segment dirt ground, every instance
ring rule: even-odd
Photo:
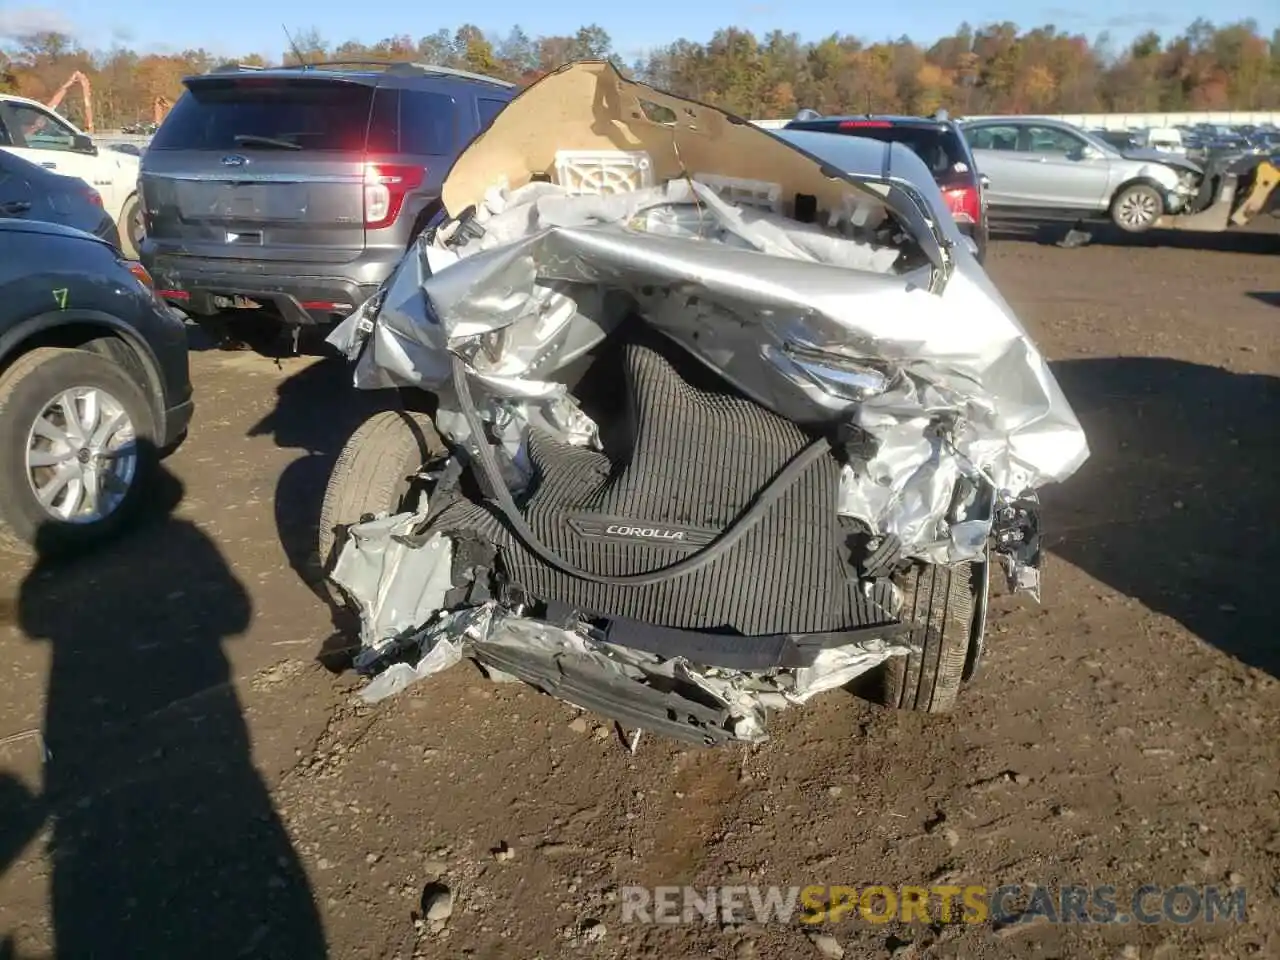
[[[994,598],[985,665],[952,716],[932,719],[875,708],[840,690],[775,719],[772,740],[757,748],[702,751],[647,737],[633,756],[605,724],[520,685],[488,683],[467,663],[372,708],[353,700],[354,678],[328,671],[317,654],[342,643],[328,606],[307,586],[320,490],[340,445],[378,398],[352,394],[340,362],[208,351],[192,354],[199,415],[148,524],[109,550],[64,569],[0,569],[0,957],[173,958],[782,958],[843,957],[1213,958],[1280,957],[1280,635],[1277,423],[1280,411],[1280,255],[1259,242],[1182,240],[1063,249],[1018,239],[994,243],[988,268],[1047,354],[1089,432],[1094,456],[1073,480],[1045,493],[1051,550],[1043,604]],[[1245,887],[1247,922],[1131,924],[873,924],[856,916],[823,930],[833,941],[812,942],[801,923],[624,924],[619,893],[627,885],[1112,884],[1124,894],[1148,883]],[[419,921],[425,885],[444,883],[456,896],[443,931]]]

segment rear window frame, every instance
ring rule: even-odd
[[[401,155],[423,157],[453,156],[460,149],[462,142],[462,106],[454,95],[438,90],[426,90],[412,87],[383,85],[377,88],[370,115],[365,151],[370,156]],[[412,97],[432,98],[443,102],[435,107],[443,108],[449,115],[444,146],[433,145],[431,149],[423,149],[406,136],[406,127],[412,128],[410,134],[419,130],[419,126],[406,122],[406,109]],[[394,97],[394,121],[390,115],[392,106],[388,101]],[[385,137],[388,128],[395,131],[393,137]]]
[[[315,155],[338,156],[363,152],[368,141],[369,124],[376,87],[371,84],[339,78],[306,76],[290,77],[246,75],[210,76],[189,79],[186,83],[187,89],[174,105],[148,145],[148,151],[171,152],[184,151],[252,153],[291,156]],[[344,119],[350,122],[349,131],[360,130],[359,143],[355,137],[321,145],[300,142],[297,151],[234,142],[234,134],[289,138],[289,134],[299,134],[303,131],[274,130],[249,123],[247,129],[226,129],[236,125],[235,121],[214,121],[225,129],[208,130],[209,119],[204,120],[206,128],[200,136],[190,135],[191,127],[181,125],[201,122],[197,118],[187,119],[192,110],[210,101],[235,102],[236,98],[222,96],[226,91],[254,88],[306,91],[309,96],[323,91],[327,98],[323,106],[324,125],[316,124],[314,129],[318,132]],[[347,106],[332,100],[335,89],[360,100],[352,104],[350,117],[335,116],[335,110]]]
[[[434,90],[411,86],[399,87],[399,110],[400,122],[398,147],[401,154],[416,156],[452,156],[460,150],[463,144],[462,113],[464,108],[458,97],[442,90]],[[407,126],[417,129],[416,125],[406,124],[406,110],[412,97],[420,98],[424,103],[429,98],[448,102],[450,121],[448,125],[448,142],[442,149],[433,143],[429,149],[424,149],[424,144],[417,144],[407,140],[405,135]]]
[[[510,99],[501,99],[491,96],[477,95],[476,102],[477,113],[480,129],[485,130],[506,107],[510,103]],[[491,115],[486,118],[486,105],[496,106]]]

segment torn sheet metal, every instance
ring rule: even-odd
[[[894,579],[912,564],[999,560],[1015,588],[1037,593],[1041,551],[1037,486],[1069,477],[1089,455],[1081,428],[1035,346],[960,238],[927,167],[906,147],[858,146],[879,153],[860,170],[838,169],[812,152],[831,139],[784,139],[718,111],[627,81],[609,64],[579,62],[529,86],[463,151],[442,186],[447,219],[418,240],[383,286],[329,337],[354,362],[357,387],[414,387],[436,395],[434,420],[460,470],[469,466],[484,495],[442,482],[428,492],[438,507],[352,526],[333,576],[361,614],[363,648],[356,665],[374,678],[362,695],[375,702],[469,657],[494,679],[519,680],[619,723],[698,743],[762,740],[769,711],[803,703],[915,648]],[[784,616],[748,630],[734,627],[739,595],[696,590],[693,615],[664,593],[628,620],[631,597],[578,591],[537,578],[546,570],[617,591],[678,578],[712,561],[770,507],[816,463],[826,478],[803,517],[822,516],[829,500],[838,568],[817,592],[809,558],[789,564],[797,579],[780,603],[764,593],[770,612],[788,611],[801,590],[826,614],[839,588],[859,601],[828,630]],[[603,363],[592,350],[614,335],[637,352],[654,329],[684,350],[664,370],[674,396],[694,395],[698,361],[754,403],[713,388],[700,394],[728,420],[694,445],[691,408],[668,402],[663,451],[697,449],[713,472],[681,473],[653,497],[625,477],[630,453],[649,477],[684,454],[641,457],[646,439],[636,376],[615,389],[610,367],[581,396],[603,421],[594,423],[570,388],[579,366]],[[542,539],[528,522],[541,492],[560,490],[545,442],[602,450],[602,433],[611,448],[603,454],[567,451],[584,478],[612,484],[608,510],[585,504],[603,488],[585,484],[578,506],[599,529],[571,512]],[[711,509],[670,492],[715,490],[770,464],[739,418],[776,414],[760,433],[794,432],[798,450],[762,486],[753,478],[711,531],[690,526]],[[637,563],[688,534],[699,551],[660,568]],[[612,391],[614,400],[632,400],[628,434],[591,403]],[[569,528],[592,546],[549,547]],[[532,477],[535,454],[542,480],[517,501]],[[712,456],[721,435],[733,442]]]
[[[877,440],[875,457],[845,471],[839,510],[882,534],[900,537],[909,556],[950,563],[979,556],[990,528],[983,520],[957,525],[949,511],[958,478],[985,478],[1003,502],[1076,471],[1089,452],[1078,422],[1026,332],[975,262],[954,249],[941,286],[938,256],[916,256],[881,229],[887,222],[912,222],[891,184],[841,182],[808,156],[758,128],[726,123],[723,114],[697,104],[696,121],[651,123],[644,97],[670,107],[681,102],[624,80],[603,64],[576,64],[528,88],[461,156],[444,184],[450,211],[470,203],[473,216],[453,219],[408,254],[369,309],[358,310],[330,339],[357,360],[358,387],[413,386],[441,395],[439,425],[447,439],[466,449],[476,442],[450,400],[451,355],[464,358],[475,398],[502,445],[508,483],[517,490],[529,478],[524,446],[535,424],[572,444],[596,446],[597,430],[553,374],[598,344],[629,313],[637,313],[763,406],[798,423],[856,424]],[[793,198],[806,190],[816,199],[813,222],[799,223]],[[914,231],[921,250],[933,250],[924,230]],[[546,122],[547,110],[562,115],[562,127]],[[644,149],[618,150],[619,138]]]
[[[441,564],[450,551],[446,538],[414,536],[427,515],[407,513],[356,524],[339,557],[334,576],[360,611],[363,648],[356,665],[374,678],[359,693],[366,703],[378,702],[469,657],[496,679],[520,679],[574,704],[593,709],[622,723],[705,744],[734,740],[757,743],[767,738],[767,713],[806,703],[811,697],[842,686],[890,658],[913,650],[900,636],[872,637],[820,651],[810,666],[750,672],[696,663],[682,657],[665,657],[609,641],[590,624],[582,621],[555,624],[516,613],[493,601],[449,611],[443,610],[443,591],[438,590]],[[408,597],[418,597],[416,605],[406,606]]]
[[[375,657],[401,637],[418,629],[444,605],[445,595],[452,587],[452,547],[448,538],[437,534],[417,543],[413,535],[426,519],[425,514],[402,514],[354,524],[347,528],[348,543],[340,553],[330,577],[358,605],[362,626],[362,659],[367,660]]]
[[[699,184],[678,183],[648,198],[660,206],[644,207],[639,197],[553,197],[542,183],[531,203],[516,203],[494,218],[527,224],[533,234],[502,246],[479,249],[429,277],[419,269],[420,257],[409,257],[397,273],[357,368],[357,385],[374,388],[393,382],[447,394],[451,353],[464,355],[487,421],[494,424],[511,461],[519,463],[531,423],[577,445],[594,445],[598,432],[563,385],[542,378],[580,356],[605,337],[629,305],[757,402],[797,422],[844,421],[861,426],[878,441],[878,454],[860,470],[847,471],[840,510],[867,523],[875,533],[898,535],[915,556],[946,562],[975,557],[983,539],[951,537],[945,516],[957,478],[979,475],[1012,494],[1070,475],[1088,453],[1083,434],[1044,363],[1012,315],[979,284],[957,273],[942,298],[885,271],[898,254],[831,237],[827,247],[793,241],[772,215],[734,212]],[[755,237],[756,249],[648,232],[634,221],[636,209],[672,212],[665,226],[705,238],[723,212],[728,238]],[[443,401],[438,424],[449,440],[467,445],[466,422]],[[604,286],[632,295],[610,311]],[[566,226],[574,204],[581,204],[580,226]]]
[[[504,477],[513,490],[528,482],[526,442],[535,425],[572,444],[596,447],[599,432],[555,374],[603,340],[628,314],[638,314],[761,405],[800,424],[855,425],[875,439],[875,455],[844,470],[839,511],[864,522],[873,533],[901,538],[906,555],[944,564],[977,558],[989,540],[990,517],[956,517],[953,493],[961,478],[988,482],[1000,506],[1043,484],[1068,478],[1089,455],[1082,429],[1035,346],[976,261],[955,246],[916,199],[936,187],[925,169],[845,177],[777,136],[717,111],[626,80],[607,64],[578,62],[529,86],[458,158],[442,189],[450,220],[418,242],[377,295],[329,338],[356,361],[357,387],[418,387],[440,396],[437,424],[448,441],[470,451],[476,443],[450,394],[451,357],[463,358],[472,394],[501,446]],[[1014,586],[1031,584],[1012,564]]]

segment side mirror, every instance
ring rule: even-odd
[[[979,181],[981,188],[985,190],[990,188],[991,184],[991,180],[989,176],[985,174],[979,174]]]
[[[73,144],[73,151],[93,156],[97,156],[99,151],[97,146],[89,136],[82,134],[77,134],[74,139]]]

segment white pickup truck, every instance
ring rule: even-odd
[[[7,94],[0,94],[0,148],[45,168],[82,179],[99,192],[107,210],[117,222],[125,255],[136,258],[144,227],[137,191],[140,161],[138,157],[114,150],[99,150],[90,137],[45,105],[33,100]]]

